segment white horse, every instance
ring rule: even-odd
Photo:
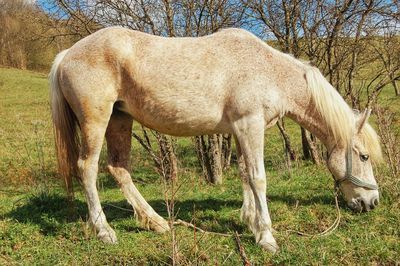
[[[160,132],[176,136],[189,136],[218,133],[232,133],[235,137],[243,188],[243,202],[241,218],[255,235],[256,242],[265,249],[275,252],[278,246],[272,234],[272,227],[266,200],[266,177],[263,160],[264,130],[273,126],[278,119],[286,115],[317,136],[325,145],[329,153],[328,167],[337,181],[349,206],[354,209],[368,211],[379,203],[379,194],[369,158],[376,159],[380,158],[380,148],[377,135],[367,122],[370,112],[356,115],[318,70],[272,48],[246,30],[228,29],[202,38],[164,38],[116,27],[101,30],[83,39],[57,56],[50,73],[52,110],[60,174],[65,178],[68,187],[72,189],[71,180],[74,175],[79,178],[84,188],[91,221],[102,241],[115,243],[117,239],[115,232],[108,224],[100,203],[96,183],[99,156],[104,137],[107,141],[108,153],[108,168],[136,213],[139,221],[146,227],[162,233],[170,229],[167,221],[156,213],[139,192],[133,183],[128,168],[133,120]],[[80,142],[78,136],[78,127],[81,133]]]

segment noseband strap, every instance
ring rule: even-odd
[[[373,190],[378,190],[378,186],[374,184],[370,183],[368,183],[352,175],[352,145],[349,145],[349,147],[346,153],[346,172],[344,177],[335,181],[337,186],[339,186],[342,182],[347,181],[348,181],[357,186]]]

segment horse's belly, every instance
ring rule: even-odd
[[[123,111],[130,113],[135,120],[147,127],[158,131],[165,134],[177,136],[191,136],[218,133],[232,133],[226,118],[223,113],[223,108],[213,104],[204,104],[204,102],[195,102],[190,99],[183,99],[179,97],[172,97],[170,101],[150,99],[141,102],[133,101],[123,105]]]

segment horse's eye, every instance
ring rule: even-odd
[[[364,162],[368,160],[369,159],[369,155],[365,154],[361,154],[360,156],[360,160]]]

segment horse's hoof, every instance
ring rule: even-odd
[[[279,247],[277,243],[270,230],[267,230],[262,232],[257,236],[260,237],[256,240],[258,240],[258,244],[264,249],[274,254],[279,250]]]
[[[102,242],[107,243],[113,244],[117,244],[118,242],[116,235],[116,233],[111,228],[106,230],[100,231],[97,235],[97,236]]]
[[[265,250],[266,250],[272,253],[273,254],[274,254],[279,251],[279,247],[276,242],[259,242],[258,244]]]

